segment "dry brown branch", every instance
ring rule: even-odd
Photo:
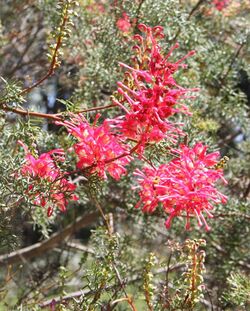
[[[77,251],[81,252],[81,253],[85,252],[91,254],[95,254],[95,253],[94,249],[91,248],[84,245],[80,244],[76,242],[70,242],[70,241],[66,243],[66,246],[71,249]]]
[[[78,217],[74,222],[61,231],[53,234],[50,238],[32,245],[10,253],[6,254],[0,256],[0,263],[5,264],[15,264],[24,261],[26,261],[32,258],[42,256],[46,252],[63,242],[65,238],[73,234],[73,233],[81,228],[86,227],[92,224],[97,220],[99,216],[99,212],[94,212],[89,214]]]

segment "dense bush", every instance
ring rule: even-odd
[[[249,256],[249,197],[250,193],[249,112],[250,97],[249,42],[249,28],[250,6],[248,0],[159,0],[113,1],[103,0],[19,1],[11,0],[1,4],[0,19],[0,130],[0,229],[1,295],[0,310],[248,310],[250,305]]]

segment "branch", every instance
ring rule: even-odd
[[[226,72],[223,77],[221,77],[219,82],[223,85],[232,68],[242,49],[245,45],[247,41],[247,38],[245,41],[241,43],[233,56]]]
[[[219,253],[223,254],[223,255],[228,257],[229,256],[228,252],[219,245],[213,240],[212,240],[210,236],[210,240],[212,247],[214,247]],[[242,260],[240,260],[236,262],[236,265],[240,266],[245,269],[250,270],[250,264],[247,263]]]
[[[194,14],[205,1],[206,0],[199,0],[190,12],[188,16],[186,21],[189,21]],[[181,28],[180,26],[175,36],[172,40],[173,41],[175,41],[177,39],[181,32]]]
[[[2,106],[0,109],[4,110],[5,111],[15,113],[23,116],[34,117],[43,118],[52,120],[57,121],[61,121],[63,118],[65,114],[65,112],[54,114],[50,114],[35,112],[17,108],[13,108],[6,105],[7,104],[2,104]],[[90,112],[95,111],[103,110],[115,107],[117,106],[113,104],[110,104],[110,105],[95,107],[85,109],[78,111],[74,112],[77,114]]]
[[[250,182],[249,182],[247,187],[245,191],[244,190],[243,199],[247,199],[248,196],[250,192]]]
[[[38,34],[42,29],[42,25],[41,20],[40,20],[36,30],[33,36],[28,42],[26,46],[22,52],[18,60],[17,59],[15,66],[11,68],[9,72],[7,72],[9,76],[12,76],[15,72],[17,69],[21,68],[23,64],[22,62],[25,56],[28,52],[32,45],[33,45]]]
[[[140,15],[141,8],[145,0],[140,0],[137,8],[136,13],[135,22],[136,20],[134,28],[134,34],[137,28],[139,23]]]
[[[89,226],[97,220],[99,216],[99,212],[95,212],[87,215],[84,215],[77,218],[74,223],[71,224],[61,231],[54,234],[48,239],[43,241],[10,253],[11,254],[5,254],[0,256],[0,263],[5,264],[15,264],[21,261],[25,261],[33,258],[34,257],[38,257],[42,255],[46,252],[58,245],[65,240],[65,238],[69,236],[81,228]]]
[[[213,214],[213,218],[218,218],[233,217],[239,217],[244,218],[248,220],[250,220],[250,215],[236,212],[229,212],[226,214],[221,213],[217,214]]]
[[[60,26],[59,36],[57,38],[56,44],[52,57],[51,61],[50,66],[47,73],[39,80],[32,85],[26,88],[19,93],[20,97],[21,96],[25,94],[28,93],[33,89],[41,84],[46,80],[52,75],[54,74],[54,71],[57,65],[57,59],[59,48],[61,47],[62,43],[64,30],[66,25],[66,23],[68,20],[68,15],[69,3],[67,3],[66,6],[66,12],[63,18],[62,22]]]
[[[190,12],[188,16],[187,20],[191,20],[190,19],[196,11],[196,10],[200,9],[199,8],[203,3],[204,2],[206,1],[204,0],[199,0],[197,3]]]
[[[74,292],[71,293],[62,297],[60,296],[52,298],[46,301],[39,304],[39,307],[42,308],[49,307],[47,306],[54,305],[79,297],[84,296],[84,297],[88,296],[93,295],[98,291],[98,289],[96,290],[82,290]],[[153,275],[164,273],[167,271],[171,272],[172,271],[180,269],[186,266],[184,265],[186,264],[177,264],[175,265],[174,265],[169,268],[161,268],[152,273],[155,274]],[[143,278],[142,274],[137,274],[136,275],[136,271],[133,276],[127,279],[126,284],[126,285],[129,284],[134,283],[142,279]],[[107,286],[106,285],[105,290],[109,290],[113,289],[118,285],[113,285],[111,286]],[[140,271],[137,271],[137,273],[140,273]]]
[[[12,112],[23,116],[29,116],[35,117],[44,118],[56,121],[61,121],[61,117],[60,117],[55,114],[49,114],[34,112],[17,108],[7,107],[9,106],[4,105],[0,108],[3,110],[8,112]]]

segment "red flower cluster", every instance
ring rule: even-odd
[[[81,114],[77,115],[71,114],[70,120],[57,122],[56,124],[65,126],[70,134],[76,138],[72,148],[77,156],[77,168],[86,174],[96,174],[100,177],[106,179],[108,173],[117,180],[126,172],[125,166],[132,160],[132,154],[136,152],[143,158],[144,146],[150,142],[158,142],[165,138],[173,142],[177,142],[177,137],[184,134],[180,124],[173,123],[171,118],[177,113],[191,114],[188,109],[180,100],[187,98],[187,91],[196,91],[196,89],[189,90],[178,85],[174,78],[174,74],[181,68],[187,67],[183,62],[188,56],[193,55],[194,50],[175,62],[170,62],[169,58],[178,45],[174,45],[170,50],[167,55],[163,55],[158,40],[164,37],[163,28],[159,26],[151,28],[142,24],[138,28],[146,35],[134,35],[135,40],[139,43],[133,48],[137,55],[133,59],[133,67],[121,63],[120,65],[127,70],[124,80],[118,83],[118,92],[113,97],[113,102],[126,113],[113,119],[107,119],[97,127],[98,114],[92,126]],[[186,229],[190,229],[190,217],[196,217],[200,227],[203,223],[208,231],[209,228],[203,214],[204,213],[211,217],[212,204],[226,203],[226,197],[215,188],[215,182],[219,179],[224,180],[222,171],[215,166],[219,153],[206,154],[207,147],[198,142],[192,149],[182,144],[179,150],[171,150],[176,157],[168,163],[161,165],[157,168],[146,167],[141,171],[136,169],[135,174],[139,176],[140,200],[136,207],[141,207],[144,212],[153,213],[160,203],[169,217],[166,222],[166,228],[170,227],[172,219],[177,216],[186,216]],[[55,163],[55,158],[60,161],[64,159],[64,153],[61,149],[51,151],[34,158],[24,145],[26,152],[26,162],[21,171],[22,175],[31,178],[32,182],[30,190],[33,190],[33,183],[44,181],[51,183],[50,192],[47,196],[39,193],[33,194],[34,203],[44,205],[49,201],[53,202],[60,210],[64,211],[69,199],[78,199],[72,194],[76,187],[65,178],[67,173],[63,174]],[[127,32],[131,25],[125,12],[123,18],[118,21],[116,26],[122,31]],[[130,139],[137,143],[133,148],[126,144]]]
[[[116,25],[119,30],[124,33],[128,33],[130,30],[132,26],[130,22],[129,16],[124,12],[122,15],[122,17],[117,21]]]
[[[213,4],[216,8],[217,10],[221,11],[228,5],[229,1],[227,0],[213,0]]]
[[[64,151],[60,149],[51,150],[50,152],[41,154],[39,157],[35,157],[31,154],[26,145],[19,141],[19,143],[24,149],[26,153],[25,159],[25,163],[21,169],[21,176],[28,178],[29,184],[29,195],[32,199],[35,205],[39,205],[45,207],[47,204],[48,210],[48,216],[52,216],[51,215],[55,206],[61,210],[62,212],[66,211],[66,207],[68,203],[68,200],[78,200],[77,196],[73,194],[76,187],[73,183],[69,182],[65,177],[65,173],[60,170],[56,164],[56,162],[60,162],[64,161]],[[36,185],[46,184],[48,188],[42,193],[36,190]]]
[[[111,176],[118,180],[121,176],[121,175],[126,173],[124,166],[128,164],[132,158],[129,154],[127,146],[124,145],[121,139],[110,131],[109,124],[105,121],[101,126],[90,125],[86,120],[82,114],[77,116],[72,116],[71,121],[60,122],[56,122],[56,124],[65,126],[70,134],[77,138],[79,142],[73,145],[74,150],[78,157],[77,167],[80,169],[89,169],[90,174],[97,173],[102,178],[107,178],[105,171],[108,171]],[[96,122],[99,116],[98,115],[95,122]]]
[[[192,148],[182,145],[180,150],[173,150],[178,157],[174,159],[167,164],[163,164],[158,168],[146,168],[142,171],[136,170],[135,175],[139,176],[140,192],[141,199],[136,207],[142,206],[142,211],[153,213],[161,201],[164,212],[169,213],[169,217],[165,223],[167,228],[169,228],[174,217],[181,215],[186,215],[186,229],[190,229],[190,216],[197,217],[199,226],[205,225],[206,230],[210,229],[204,217],[203,212],[212,217],[210,212],[213,208],[212,203],[217,204],[226,202],[226,197],[216,189],[214,185],[217,180],[221,179],[225,182],[222,170],[213,167],[217,162],[219,153],[217,152],[206,154],[207,146],[203,146],[202,143],[198,143]]]
[[[113,102],[125,111],[127,115],[119,117],[112,121],[115,125],[125,137],[133,140],[140,141],[142,145],[148,142],[157,142],[166,137],[174,141],[177,135],[181,134],[180,124],[176,125],[168,118],[179,112],[188,113],[188,108],[180,103],[180,99],[183,99],[188,90],[178,85],[173,76],[176,71],[181,67],[186,67],[182,63],[187,57],[194,54],[193,50],[174,64],[168,60],[174,49],[178,48],[178,43],[173,47],[166,56],[162,55],[160,47],[158,43],[158,39],[164,37],[163,32],[163,28],[159,26],[152,28],[148,27],[143,24],[139,24],[139,29],[146,34],[146,39],[139,35],[134,37],[139,43],[134,48],[138,56],[134,59],[135,63],[135,69],[123,63],[119,64],[128,70],[126,81],[122,82],[118,82],[118,91],[120,99],[114,97]]]

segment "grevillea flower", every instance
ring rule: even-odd
[[[190,229],[190,217],[196,216],[199,226],[205,225],[206,230],[210,229],[203,214],[206,213],[209,218],[212,218],[211,210],[213,209],[213,204],[226,203],[226,197],[216,189],[215,182],[220,179],[226,182],[223,176],[223,170],[214,168],[220,153],[216,152],[207,154],[207,147],[200,143],[198,143],[192,148],[182,145],[180,150],[173,150],[177,157],[166,164],[161,165],[159,168],[146,168],[142,171],[136,169],[135,175],[139,176],[140,200],[136,207],[142,207],[143,212],[154,212],[160,202],[163,209],[169,216],[165,224],[167,228],[170,228],[171,222],[174,217],[186,215],[186,229]]]
[[[178,43],[164,56],[158,43],[158,39],[164,37],[163,32],[163,28],[159,26],[152,28],[148,27],[141,23],[138,28],[145,33],[146,39],[139,35],[133,37],[139,42],[134,48],[137,56],[134,59],[134,68],[122,63],[119,64],[127,70],[126,75],[126,79],[122,82],[118,82],[118,95],[113,97],[113,102],[125,111],[125,115],[112,120],[115,125],[125,137],[145,143],[148,142],[158,142],[167,136],[171,140],[175,141],[176,137],[181,134],[180,124],[174,124],[169,118],[175,114],[180,112],[190,114],[187,107],[180,102],[181,99],[187,98],[186,94],[188,90],[178,85],[172,75],[181,67],[186,67],[182,62],[189,56],[195,53],[193,50],[179,60],[173,63],[169,61],[170,54],[178,47]]]
[[[86,169],[91,173],[97,173],[102,178],[107,178],[106,171],[114,178],[118,180],[121,176],[127,172],[124,166],[128,164],[132,158],[127,148],[123,143],[121,138],[110,131],[110,126],[106,121],[98,127],[95,124],[99,115],[97,117],[95,123],[91,126],[86,120],[83,115],[72,116],[71,120],[63,122],[56,122],[56,124],[65,126],[70,134],[77,138],[78,142],[73,147],[78,158],[77,167],[82,170]]]
[[[105,9],[104,5],[100,3],[95,3],[95,2],[86,6],[86,10],[92,13],[97,13],[101,14],[105,13]]]
[[[50,152],[41,154],[40,156],[33,156],[25,144],[19,141],[19,143],[24,149],[26,154],[25,158],[25,162],[21,168],[20,172],[22,176],[27,178],[29,186],[28,194],[35,205],[46,206],[48,207],[48,217],[52,214],[54,207],[56,207],[63,212],[65,211],[69,200],[78,200],[78,197],[74,193],[76,186],[65,178],[66,174],[60,170],[56,163],[63,162],[64,160],[64,151],[60,149],[51,150]],[[45,187],[44,191],[41,191],[41,187]]]
[[[129,16],[128,16],[126,12],[125,11],[122,15],[122,16],[116,23],[117,28],[122,32],[124,33],[128,33],[130,30],[132,26],[130,22]]]
[[[229,0],[213,0],[213,4],[219,12],[220,11],[221,11],[225,8],[226,8],[229,3]]]

